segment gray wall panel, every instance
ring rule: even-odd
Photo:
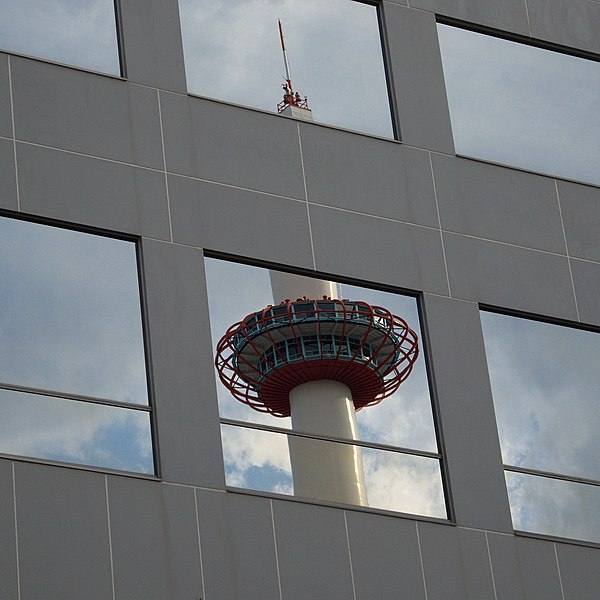
[[[401,223],[318,206],[310,206],[311,225],[317,269],[327,272],[418,290],[424,290],[447,295],[448,289],[439,230],[409,225]]]
[[[479,315],[478,305],[424,294],[424,318],[428,331],[434,378],[439,400],[439,416],[446,454],[446,459],[457,524],[466,526],[509,532],[513,531],[502,465],[501,455]]]
[[[11,61],[12,69],[16,135],[18,139],[150,167],[163,168],[163,164],[157,95],[155,91],[110,78],[63,67],[14,57]]]
[[[16,178],[14,152],[14,145],[12,140],[4,139],[0,139],[0,207],[10,210],[17,210],[18,205],[17,201]]]
[[[313,267],[306,203],[177,176],[169,176],[169,189],[174,241],[230,253],[309,268]]]
[[[300,199],[305,198],[297,125],[295,121],[287,118],[193,97],[162,93],[161,98],[167,165],[168,171]]]
[[[411,7],[425,9],[449,17],[492,27],[525,35],[529,35],[529,31],[525,0],[410,0]]]
[[[393,86],[397,104],[401,139],[407,144],[444,152],[454,153],[454,147],[435,20],[434,15],[383,1],[384,17],[389,47]]]
[[[114,576],[115,600],[161,600],[170,597],[169,582],[169,556],[165,523],[165,499],[159,482],[144,481],[124,477],[108,476],[108,492]]]
[[[237,586],[238,600],[280,600],[278,574],[271,507],[271,500],[250,496],[228,494],[229,517],[228,524],[231,534],[233,557]]]
[[[497,600],[525,600],[522,582],[521,581],[515,536],[511,536],[488,533],[488,537],[489,549],[493,572],[496,595]]]
[[[582,547],[568,544],[556,544],[556,549],[561,579],[565,600],[591,600],[597,598],[600,587],[600,553],[598,549]]]
[[[233,567],[232,545],[228,507],[228,494],[224,492],[196,489],[199,531],[202,556],[202,564],[206,596],[204,600],[237,599],[235,573]]]
[[[600,326],[600,263],[590,262],[571,259],[571,265],[580,318],[583,323]]]
[[[120,3],[122,16],[121,23],[124,45],[125,71],[127,80],[163,89],[186,92],[185,74],[178,6],[177,0],[128,0]]]
[[[492,305],[573,320],[577,319],[575,304],[567,258],[563,256],[452,234],[444,233],[444,242],[452,295],[458,297]]]
[[[167,549],[169,558],[169,577],[171,589],[171,599],[194,600],[202,595],[202,573],[196,515],[196,504],[193,488],[173,485],[162,485],[162,489]]]
[[[562,181],[558,181],[558,191],[569,255],[575,257],[592,260],[600,262],[600,189],[595,187],[580,185]]]
[[[461,528],[457,530],[461,558],[463,562],[463,569],[466,591],[466,600],[496,600],[495,596],[493,576],[491,569],[485,532]]]
[[[104,475],[77,470],[24,463],[15,463],[15,477],[17,506],[21,595],[22,600],[49,598],[84,598],[92,600],[105,600],[112,597],[112,586],[105,481]]]
[[[356,600],[426,600],[415,523],[407,520],[347,510],[346,514]]]
[[[148,324],[154,384],[155,419],[160,446],[159,451],[162,478],[168,481],[217,487],[224,487],[224,476],[215,385],[202,252],[194,249],[144,239],[142,246],[142,255],[147,294]]]
[[[458,539],[458,533],[456,528],[427,523],[417,523],[428,600],[438,600],[459,599],[467,597],[463,574],[462,561]]]
[[[278,554],[282,593],[282,600],[305,600],[309,598],[321,598],[329,600],[347,600],[353,597],[353,590],[345,524],[343,511],[336,509],[294,502],[274,501],[273,505],[276,539]]]
[[[7,460],[1,459],[0,464],[0,578],[0,598],[12,599],[17,597],[18,590],[17,573],[17,551],[15,531],[14,491],[13,486],[12,463]]]
[[[564,254],[566,252],[554,180],[523,172],[469,160],[433,154],[432,159],[442,227],[446,230]]]
[[[10,137],[13,135],[12,126],[12,118],[10,92],[9,71],[8,60],[9,62],[9,57],[4,54],[0,54],[0,135]]]
[[[380,140],[308,125],[301,125],[300,130],[309,201],[317,203],[435,227],[439,226],[428,152],[403,146],[397,143]]]
[[[562,45],[579,48],[600,54],[600,5],[596,2],[589,2],[585,0],[570,0],[566,2],[562,0],[527,0],[527,4],[533,37],[551,41]]]
[[[563,600],[554,546],[552,542],[521,537],[516,537],[516,542],[520,567],[520,571],[526,600]]]
[[[66,221],[133,234],[139,234],[157,238],[170,239],[169,220],[164,173],[35,146],[19,143],[17,153],[21,207],[22,211]]]

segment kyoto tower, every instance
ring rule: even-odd
[[[419,353],[417,336],[403,320],[384,308],[342,298],[340,286],[332,282],[274,271],[269,271],[274,304],[252,313],[230,327],[217,345],[215,363],[220,379],[235,398],[257,411],[280,417],[291,416],[293,432],[345,441],[336,442],[288,434],[288,443],[295,495],[364,506],[368,506],[361,447],[350,443],[359,439],[356,411],[377,404],[394,393],[411,372]],[[281,22],[279,32],[286,72],[283,101],[278,105],[278,112],[305,120],[313,120],[307,102],[293,88]]]
[[[355,411],[377,404],[394,393],[411,372],[419,353],[417,336],[404,320],[384,308],[341,298],[337,283],[271,271],[270,276],[275,303],[250,314],[230,327],[217,345],[215,362],[219,377],[235,398],[257,411],[280,417],[291,416],[293,432],[344,440],[345,444],[289,434],[288,440],[295,495],[311,498],[364,506],[368,505],[360,446],[348,443],[359,438]]]

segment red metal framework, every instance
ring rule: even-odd
[[[417,335],[404,320],[384,308],[357,301],[325,299],[319,300],[299,299],[294,302],[286,301],[251,314],[229,328],[217,345],[215,363],[220,379],[236,399],[259,411],[281,417],[290,416],[289,393],[294,387],[309,381],[328,379],[343,382],[350,388],[356,410],[376,404],[394,393],[411,372],[419,353]]]

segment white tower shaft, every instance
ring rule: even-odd
[[[349,444],[337,443],[288,435],[288,442],[295,494],[299,496],[364,506],[368,505],[365,482],[361,447]],[[305,383],[292,389],[289,395],[292,423],[295,431],[351,440],[357,440],[358,429],[351,391],[345,384],[330,379]],[[288,299],[294,301],[298,298],[321,299],[325,296],[336,300],[341,298],[341,286],[332,282],[293,275],[276,271],[269,271],[275,304]]]

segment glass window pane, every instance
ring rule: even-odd
[[[14,52],[115,75],[121,75],[114,6],[113,0],[0,0],[0,48],[10,52]]]
[[[93,466],[150,474],[154,474],[149,412],[0,389],[0,453],[82,464]]]
[[[215,1],[179,0],[188,88],[191,92],[240,104],[274,111],[282,98],[285,75],[277,19],[282,20],[294,89],[307,97],[315,121],[388,137],[393,136],[376,6],[350,0],[305,0],[301,2],[266,2],[259,0]]]
[[[6,218],[0,218],[0,338],[0,382],[131,403],[147,404],[148,400],[135,243]]]
[[[421,352],[409,377],[402,384],[396,393],[375,406],[367,407],[357,412],[359,440],[434,452],[438,449],[433,419],[432,406],[429,389],[417,303],[415,298],[342,284],[342,297],[366,302],[372,305],[385,307],[394,314],[404,318],[419,337]],[[273,303],[269,270],[206,257],[205,262],[208,291],[213,349],[229,326],[250,314]],[[217,385],[220,413],[222,417],[286,428],[291,428],[290,418],[276,418],[268,414],[260,413],[237,401],[217,377]]]
[[[600,487],[573,482],[558,480],[512,472],[505,472],[514,528],[520,530],[555,536],[571,538],[595,542],[600,542]]]
[[[600,154],[600,112],[597,108],[600,101],[600,63],[489,36],[446,25],[438,24],[438,32],[456,150],[461,154],[581,181],[600,184],[600,174],[597,158]]]
[[[519,466],[600,480],[600,413],[598,409],[600,338],[598,333],[482,311],[481,315],[488,365],[504,463]]]
[[[446,512],[439,461],[434,459],[369,448],[337,443],[227,425],[221,425],[227,485],[244,488],[290,495],[294,495],[294,478],[292,464],[299,464],[290,459],[290,451],[302,452],[319,456],[321,461],[332,460],[332,456],[349,451],[362,456],[367,501],[364,505],[374,508],[446,518]],[[318,489],[314,494],[298,495],[324,500],[331,498],[320,497]],[[296,466],[296,477],[303,477],[301,466]],[[317,477],[312,470],[310,478]]]

